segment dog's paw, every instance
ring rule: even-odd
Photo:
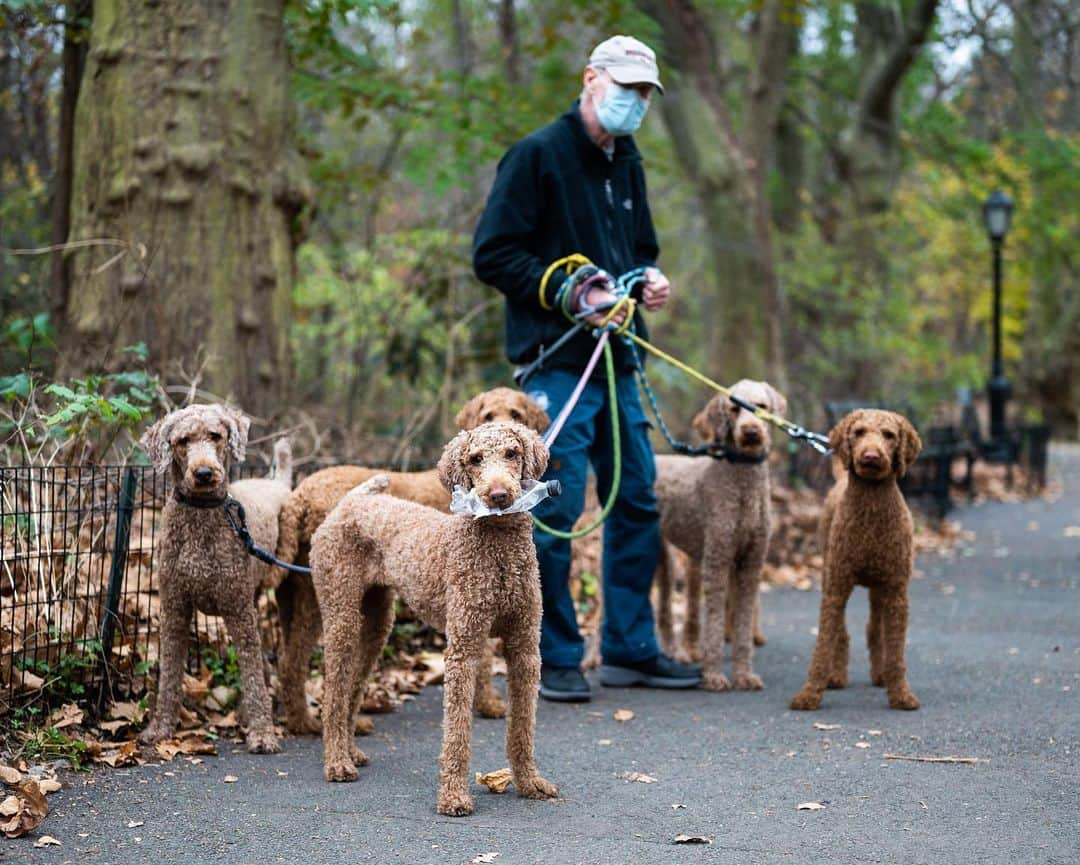
[[[704,658],[703,650],[698,645],[687,646],[683,645],[673,653],[673,657],[682,664],[691,664],[700,663]]]
[[[476,701],[475,707],[477,711],[482,717],[492,719],[505,718],[507,711],[507,704],[498,694],[493,694],[482,697]]]
[[[356,765],[351,761],[345,761],[335,762],[327,761],[324,765],[324,774],[327,781],[332,782],[352,782],[357,780],[359,774]]]
[[[889,694],[889,705],[891,709],[906,710],[917,710],[920,706],[919,700],[909,688],[905,687]]]
[[[471,815],[473,811],[473,804],[471,796],[466,792],[461,791],[453,792],[444,790],[439,793],[437,808],[438,813],[446,816],[459,817]]]
[[[871,672],[871,682],[873,686],[878,687],[884,687],[885,683],[884,679],[884,675],[880,673],[875,673]]]
[[[703,673],[701,687],[706,690],[719,692],[720,691],[726,691],[731,689],[731,684],[725,675],[722,672],[713,671]]]
[[[172,725],[160,724],[153,722],[139,734],[137,740],[140,745],[150,746],[171,737],[173,733]]]
[[[280,745],[276,736],[272,730],[268,731],[249,731],[247,738],[247,749],[250,753],[269,754],[277,753],[281,750]]]
[[[761,690],[765,687],[762,679],[756,674],[752,672],[742,672],[733,674],[731,682],[732,689],[743,691]]]
[[[559,791],[557,786],[537,774],[525,781],[519,782],[515,780],[515,784],[521,796],[532,799],[548,799],[557,797]]]
[[[350,757],[354,765],[359,767],[365,765],[369,762],[368,756],[359,748],[354,744],[350,746]]]
[[[359,714],[354,717],[353,726],[355,735],[365,736],[370,735],[374,732],[375,726],[372,718],[367,715]]]
[[[322,731],[322,725],[321,721],[306,711],[303,715],[295,716],[287,716],[285,722],[285,726],[288,732],[293,735],[321,735]]]
[[[848,676],[846,671],[841,673],[835,673],[830,676],[827,682],[827,688],[832,689],[843,689],[847,687],[848,683]]]
[[[789,705],[790,709],[802,711],[807,710],[815,710],[819,708],[821,704],[822,698],[821,694],[804,688],[791,701]]]
[[[767,639],[763,632],[759,630],[754,632],[753,637],[753,644],[758,647],[766,645]]]

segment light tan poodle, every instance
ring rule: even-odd
[[[257,593],[272,580],[271,568],[249,554],[229,524],[222,506],[229,495],[243,505],[250,533],[259,547],[274,550],[278,529],[278,514],[291,486],[291,455],[287,439],[275,443],[275,469],[272,479],[251,479],[229,484],[229,463],[243,462],[250,420],[240,412],[225,405],[193,405],[174,411],[153,425],[140,439],[158,473],[169,472],[173,492],[162,512],[163,529],[154,554],[160,568],[160,666],[156,706],[151,723],[138,738],[146,745],[172,736],[178,721],[190,623],[195,610],[223,617],[230,638],[237,648],[242,684],[241,707],[248,727],[247,744],[251,752],[270,753],[280,750],[273,726],[271,701],[266,682],[257,611]]]
[[[367,467],[337,466],[316,472],[297,485],[282,507],[277,555],[280,560],[303,565],[307,563],[311,537],[330,511],[349,490],[378,474],[386,475],[389,480],[388,494],[445,511],[451,500],[435,469],[418,472],[388,472]],[[310,659],[321,635],[321,623],[310,576],[281,571],[282,581],[276,593],[283,634],[283,651],[280,665],[281,695],[289,731],[296,734],[320,732],[320,725],[307,709],[304,688],[309,672]],[[470,429],[482,423],[494,421],[520,422],[541,433],[550,423],[547,413],[522,392],[503,386],[479,394],[464,404],[456,416],[458,429]],[[482,716],[497,718],[505,716],[505,704],[488,678],[487,684],[477,689],[477,710]]]
[[[514,784],[521,795],[531,798],[556,797],[558,788],[537,774],[533,743],[539,676],[540,583],[529,513],[518,513],[478,518],[445,513],[375,492],[377,479],[347,494],[316,532],[311,547],[312,576],[325,626],[324,683],[324,772],[328,781],[352,781],[367,757],[352,743],[350,721],[356,698],[374,666],[392,626],[394,597],[398,593],[425,622],[446,632],[444,714],[437,811],[450,816],[465,816],[474,809],[468,789],[474,690],[490,636],[502,637],[506,659],[509,706],[506,747]],[[459,433],[446,447],[437,468],[445,488],[472,490],[491,508],[507,508],[522,494],[522,481],[542,477],[549,455],[538,434],[521,424],[496,422]]]
[[[830,433],[830,445],[843,472],[828,494],[821,516],[820,535],[825,560],[818,634],[805,684],[789,705],[793,710],[819,709],[825,688],[844,688],[848,680],[849,639],[844,620],[847,601],[856,585],[869,587],[870,615],[866,630],[872,684],[886,687],[890,708],[912,710],[919,708],[919,701],[910,688],[906,677],[905,646],[908,617],[908,589],[914,561],[912,516],[897,483],[920,452],[922,444],[917,432],[903,415],[878,409],[859,409],[843,417]]]
[[[694,418],[693,426],[705,441],[719,445],[729,458],[658,455],[656,488],[665,550],[657,569],[659,605],[658,625],[662,642],[669,651],[674,651],[671,615],[672,558],[666,545],[673,545],[686,554],[688,614],[682,654],[697,658],[697,638],[702,637],[703,687],[710,690],[757,690],[764,685],[752,669],[753,641],[760,579],[770,533],[770,484],[768,456],[772,441],[768,423],[719,394]],[[786,410],[786,399],[768,383],[743,379],[731,387],[732,393],[746,402],[781,416]],[[730,608],[732,628],[732,679],[722,673],[726,610]],[[701,591],[705,604],[704,632],[700,630]]]

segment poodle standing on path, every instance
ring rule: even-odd
[[[687,553],[688,618],[683,638],[688,655],[694,657],[700,624],[701,592],[704,588],[705,615],[702,687],[711,690],[758,690],[764,685],[751,668],[759,585],[770,533],[770,490],[768,456],[771,443],[768,424],[722,395],[714,397],[694,420],[694,427],[705,441],[721,445],[728,459],[658,455],[656,491],[661,515],[661,532],[665,542]],[[786,411],[786,399],[767,383],[743,379],[730,389],[740,399],[778,415]],[[671,599],[672,563],[666,550],[657,569],[659,588],[658,624],[664,646],[672,650]],[[725,616],[730,605],[732,624],[732,680],[723,674]]]
[[[502,636],[506,660],[509,706],[506,747],[514,784],[523,797],[552,798],[558,789],[539,775],[534,763],[533,742],[539,678],[540,583],[530,515],[523,512],[477,518],[444,513],[376,492],[386,481],[377,477],[346,495],[314,535],[311,550],[312,576],[325,626],[324,685],[324,772],[329,781],[353,781],[367,756],[352,744],[351,720],[356,698],[383,648],[393,623],[395,594],[399,593],[423,621],[446,632],[444,710],[438,812],[452,816],[470,815],[474,807],[468,789],[474,688],[489,636]],[[473,490],[489,508],[506,509],[521,496],[523,480],[538,480],[545,471],[549,453],[537,434],[521,424],[491,423],[458,434],[446,447],[437,467],[445,487]]]
[[[337,466],[314,473],[299,484],[286,501],[281,512],[277,557],[284,561],[306,565],[312,535],[333,508],[349,490],[378,474],[385,474],[389,479],[388,494],[445,511],[450,504],[450,494],[443,486],[437,470],[414,472],[389,472],[360,466]],[[310,577],[288,572],[276,592],[283,635],[282,661],[280,665],[281,695],[285,710],[287,730],[296,734],[320,732],[320,725],[307,709],[304,684],[308,678],[310,660],[321,633],[321,622]],[[541,433],[550,422],[546,413],[522,392],[502,386],[479,394],[465,403],[456,416],[458,429],[471,429],[482,423],[496,421],[519,422]],[[477,710],[484,717],[501,718],[505,713],[505,704],[491,684],[489,674],[477,693]]]
[[[824,556],[824,572],[818,634],[805,684],[789,705],[794,710],[811,710],[819,708],[825,688],[844,688],[848,680],[849,639],[844,620],[846,603],[856,584],[870,589],[870,615],[866,630],[872,683],[886,686],[890,708],[912,710],[919,708],[919,702],[907,683],[904,653],[908,618],[908,587],[913,567],[913,519],[897,483],[921,450],[921,440],[911,425],[902,415],[882,410],[861,409],[848,414],[830,431],[830,445],[843,472],[827,496],[822,514],[820,531]]]
[[[268,754],[280,750],[273,726],[271,701],[265,678],[257,611],[257,594],[271,580],[271,568],[249,555],[227,520],[222,504],[229,495],[243,504],[252,538],[262,548],[273,549],[277,541],[278,513],[291,487],[291,452],[286,439],[275,443],[275,476],[228,484],[229,460],[243,461],[250,422],[241,412],[223,405],[193,405],[170,413],[146,432],[141,441],[158,473],[170,472],[173,492],[163,510],[163,532],[154,556],[160,564],[160,669],[154,718],[139,738],[145,745],[172,736],[178,720],[190,622],[194,611],[223,616],[230,640],[236,645],[242,677],[242,709],[248,728],[248,751]]]

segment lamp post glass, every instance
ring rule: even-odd
[[[984,221],[991,240],[999,242],[1003,240],[1009,228],[1013,203],[1009,197],[1000,191],[995,191],[988,198],[983,206]]]

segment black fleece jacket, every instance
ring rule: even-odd
[[[539,301],[539,285],[545,269],[556,259],[579,252],[615,277],[637,266],[654,266],[659,251],[648,205],[640,153],[630,136],[616,138],[611,159],[587,136],[576,100],[571,109],[551,124],[518,141],[503,157],[473,241],[473,264],[477,278],[501,291],[507,299],[505,321],[506,351],[510,361],[517,364],[533,361],[541,347],[551,345],[570,326],[560,310],[544,310]],[[595,345],[594,338],[582,332],[551,357],[550,365],[582,370]],[[632,369],[631,353],[619,340],[613,340],[617,370]],[[567,275],[561,267],[550,279],[544,295],[549,306]],[[640,311],[634,316],[638,334],[648,337]],[[602,363],[596,373],[603,375]]]

